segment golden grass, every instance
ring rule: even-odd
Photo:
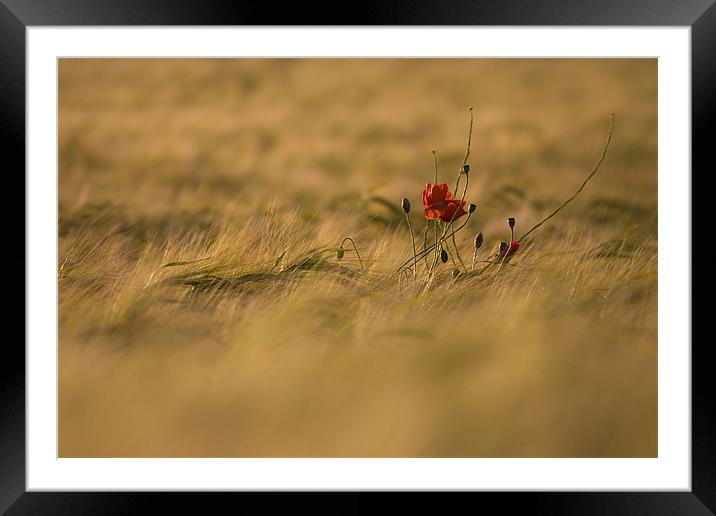
[[[494,457],[655,456],[657,452],[656,60],[452,60],[62,60],[60,65],[59,282],[60,386],[59,443],[61,456],[490,456]],[[617,129],[604,166],[576,201],[532,236],[508,265],[478,277],[452,277],[452,262],[440,266],[431,288],[425,291],[410,276],[393,274],[398,264],[413,254],[400,199],[410,198],[418,246],[422,245],[421,191],[432,176],[431,148],[437,149],[441,178],[452,185],[465,148],[467,105],[477,106],[468,197],[479,208],[457,240],[468,264],[476,232],[486,234],[477,260],[485,260],[509,234],[506,217],[516,216],[518,236],[572,194],[596,162],[609,126],[609,112],[617,112]],[[367,270],[362,270],[349,245],[339,262],[334,250],[347,235],[355,239]]]

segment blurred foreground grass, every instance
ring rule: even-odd
[[[59,281],[59,443],[61,456],[545,456],[656,456],[657,450],[657,133],[656,60],[60,60]],[[441,179],[451,184],[464,152],[468,104],[477,107],[468,198],[479,207],[458,239],[463,258],[471,259],[473,235],[482,230],[486,238],[479,260],[509,236],[505,218],[515,216],[519,235],[574,192],[597,159],[608,129],[610,111],[618,114],[614,138],[603,168],[574,203],[547,224],[499,274],[454,281],[450,264],[442,266],[433,288],[425,293],[391,273],[412,251],[399,200],[408,196],[417,233],[421,231],[421,191],[432,175],[431,149],[437,149]],[[355,238],[368,269],[363,274],[353,252],[338,262],[333,253],[311,254],[313,247],[336,247],[345,235]]]

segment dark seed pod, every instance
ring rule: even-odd
[[[336,255],[337,260],[339,260],[339,261],[343,258],[344,254],[344,249],[342,246],[338,248]]]
[[[509,219],[508,217],[508,224],[510,228],[514,228],[515,226],[515,219],[514,217],[510,217]]]
[[[476,204],[472,203],[469,206],[469,213],[471,214],[475,212],[477,207]]]
[[[468,164],[464,164],[462,169],[463,173],[468,174],[469,174],[470,170],[470,165]]]
[[[446,263],[448,261],[448,257],[449,257],[447,252],[444,248],[443,250],[442,248],[440,256],[442,263]]]
[[[401,205],[403,210],[406,214],[410,212],[411,206],[409,201],[407,198],[403,198],[402,201]]]
[[[505,242],[500,242],[499,253],[500,255],[505,254],[508,248],[508,244]]]
[[[481,232],[477,234],[475,238],[475,248],[478,249],[482,246],[484,238],[482,232]]]

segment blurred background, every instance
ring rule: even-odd
[[[59,455],[65,456],[656,456],[657,64],[656,59],[63,59],[59,63]],[[386,264],[408,257],[410,242],[399,202],[404,195],[412,201],[416,232],[422,231],[421,192],[433,175],[432,149],[437,151],[440,179],[452,186],[466,147],[469,105],[476,109],[468,197],[479,209],[457,241],[469,261],[474,233],[485,232],[487,250],[510,236],[504,219],[516,216],[518,236],[573,193],[598,159],[609,129],[610,113],[616,113],[616,131],[605,164],[579,199],[544,228],[499,288],[462,287],[436,299],[384,291]],[[346,286],[330,274],[263,286],[258,291],[216,292],[197,300],[178,287],[146,288],[175,273],[173,269],[156,272],[164,263],[210,258],[225,269],[262,270],[283,252],[313,245],[335,245],[348,234],[355,237],[373,268],[367,281]]]

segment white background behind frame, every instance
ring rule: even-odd
[[[263,28],[251,27],[173,28],[123,27],[27,27],[27,59],[26,284],[27,490],[265,490],[269,489],[534,490],[691,490],[691,334],[690,325],[691,239],[691,134],[690,27],[431,27]],[[101,459],[57,458],[57,59],[61,57],[658,57],[658,233],[660,242],[658,265],[658,459],[518,459],[478,458],[322,459],[236,458],[214,459]]]

